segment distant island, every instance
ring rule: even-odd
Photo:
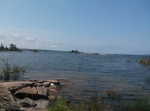
[[[22,51],[18,48],[17,47],[15,44],[10,44],[10,47],[8,49],[7,45],[5,48],[4,46],[1,42],[0,49],[0,51]]]
[[[81,52],[78,50],[72,50],[70,51],[69,52],[69,53],[73,53],[84,54],[97,55],[105,55],[107,54],[101,53],[91,53],[85,52]]]
[[[68,52],[72,53],[82,53],[80,51],[76,50],[73,50]]]

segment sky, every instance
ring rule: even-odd
[[[12,43],[17,45],[17,47],[22,48],[38,49],[59,50],[64,51],[77,50],[85,52],[90,52],[112,54],[150,54],[150,0],[0,0],[0,43],[3,43],[4,46],[8,46]]]

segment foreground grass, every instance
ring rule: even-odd
[[[62,97],[56,101],[56,103],[50,105],[48,108],[49,111],[114,111],[109,107],[110,106],[101,101],[97,101],[90,103],[83,102],[78,104],[69,103],[69,104],[67,103],[65,98],[63,97]]]
[[[150,111],[150,104],[148,100],[144,99],[139,99],[141,100],[138,100],[134,102],[125,102],[123,106],[122,104],[122,111]]]
[[[150,111],[150,104],[148,100],[144,99],[140,99],[136,101],[128,102],[129,101],[121,102],[120,103],[120,104],[117,110],[117,108],[112,109],[112,107],[111,107],[103,101],[98,100],[97,102],[97,100],[89,103],[84,102],[77,104],[67,103],[65,98],[63,97],[62,97],[55,102],[56,103],[51,104],[48,108],[49,111]]]

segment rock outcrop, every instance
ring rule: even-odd
[[[48,80],[42,81],[34,80],[30,80],[28,81],[24,81],[6,82],[0,82],[0,109],[8,111],[15,110],[15,111],[24,110],[26,111],[30,109],[35,110],[41,109],[45,110],[47,106],[50,102],[55,101],[57,93],[58,93],[57,89],[60,85],[60,82],[56,80]],[[53,94],[55,95],[52,95]]]

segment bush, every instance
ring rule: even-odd
[[[26,73],[26,69],[24,67],[14,66],[16,67],[11,67],[11,66],[8,61],[8,59],[4,59],[2,60],[4,64],[3,70],[2,68],[2,73],[1,78],[4,80],[19,80],[21,75],[24,75]]]

